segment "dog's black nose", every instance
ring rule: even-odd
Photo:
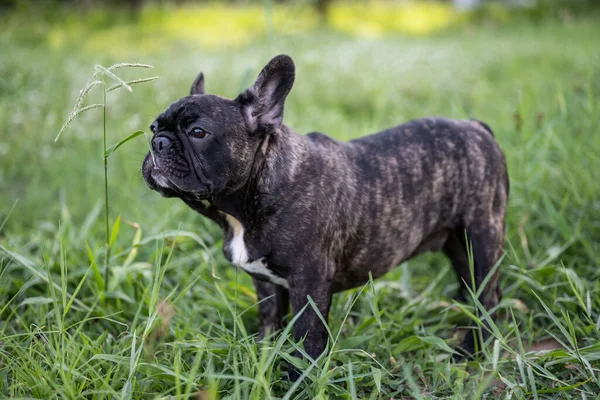
[[[162,151],[168,148],[171,144],[171,142],[167,137],[163,136],[156,136],[152,141],[152,147],[153,151],[158,152]]]

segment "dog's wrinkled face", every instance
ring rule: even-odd
[[[166,196],[188,197],[201,199],[208,198],[212,192],[222,190],[237,177],[247,173],[246,169],[250,166],[254,140],[248,133],[238,104],[234,101],[211,95],[192,95],[176,101],[152,123],[151,128],[154,134],[152,142],[154,161],[150,153],[146,158],[143,165],[144,178],[150,187]]]
[[[191,199],[209,199],[212,195],[241,187],[248,179],[256,152],[263,138],[281,124],[285,98],[294,81],[294,65],[288,56],[277,56],[263,69],[254,86],[232,100],[204,93],[204,79],[201,73],[193,84],[190,95],[175,102],[152,123],[151,128],[154,135],[152,140],[153,156],[150,152],[144,160],[142,170],[144,178],[149,187],[167,197],[177,197]]]

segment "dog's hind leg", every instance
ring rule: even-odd
[[[470,272],[466,241],[466,231],[461,227],[449,233],[448,237],[443,247],[443,251],[450,260],[459,280],[459,289],[456,297],[456,301],[465,302],[469,297],[467,286],[470,286],[472,280]]]
[[[475,284],[472,290],[477,293],[489,274],[491,274],[487,281],[478,298],[479,301],[485,310],[489,312],[491,317],[493,317],[493,309],[499,304],[501,297],[501,292],[499,286],[499,268],[494,269],[502,254],[502,248],[504,237],[504,226],[503,219],[499,222],[494,218],[485,218],[478,221],[467,226],[467,237],[471,244],[474,268],[473,272]],[[467,333],[461,347],[468,355],[477,353],[476,345],[482,346],[489,336],[490,329],[488,321],[484,319],[478,309],[477,315],[483,320],[483,327],[481,327],[481,341],[476,339],[474,334],[479,331],[475,328],[472,333]],[[464,280],[471,286],[471,274],[469,270],[469,278]]]
[[[270,334],[280,329],[282,326],[283,319],[289,311],[289,293],[287,289],[281,286],[253,278],[253,282],[255,286],[259,304],[260,328],[257,340],[261,340]]]

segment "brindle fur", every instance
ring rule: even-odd
[[[271,297],[260,304],[261,338],[267,331],[278,329],[291,301],[293,313],[298,313],[306,304],[310,295],[326,320],[334,293],[364,284],[372,273],[374,278],[381,276],[402,262],[424,252],[441,250],[449,257],[461,283],[471,283],[465,234],[472,245],[476,286],[480,285],[502,254],[504,238],[504,218],[509,188],[505,158],[488,125],[475,120],[461,121],[442,118],[423,118],[347,143],[338,141],[320,133],[299,135],[282,123],[284,101],[294,81],[294,64],[288,56],[277,56],[265,67],[252,87],[233,100],[205,94],[203,77],[199,75],[192,88],[192,94],[173,103],[153,124],[154,137],[167,137],[171,146],[155,153],[157,165],[153,165],[149,155],[144,161],[143,172],[148,185],[165,196],[180,197],[193,209],[218,223],[224,231],[224,255],[231,261],[229,246],[233,233],[227,215],[239,220],[245,229],[245,243],[250,260],[265,259],[271,272],[288,280],[289,290],[265,281],[263,276],[253,277],[259,300]],[[304,346],[308,356],[318,357],[326,347],[327,335],[321,320],[309,306],[294,325],[295,340],[305,337]],[[497,269],[480,296],[481,303],[489,310],[498,304],[501,295]],[[211,133],[207,139],[198,140],[185,134],[196,124]],[[471,334],[464,341],[465,352],[473,352],[474,343]]]

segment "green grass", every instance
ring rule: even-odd
[[[597,170],[600,165],[600,25],[593,15],[563,22],[546,18],[532,25],[521,20],[505,23],[458,25],[429,36],[402,36],[391,31],[374,38],[314,27],[301,33],[282,33],[275,18],[272,31],[265,30],[241,44],[223,37],[226,46],[218,47],[205,40],[195,40],[189,25],[190,37],[182,38],[175,27],[162,30],[154,46],[151,33],[158,21],[143,16],[138,22],[94,23],[102,13],[60,24],[7,16],[0,35],[0,230],[0,397],[132,398],[365,398],[596,398],[600,390],[600,187]],[[199,69],[204,71],[209,92],[231,97],[250,84],[264,63],[278,53],[291,54],[297,65],[296,85],[287,101],[285,121],[298,132],[321,131],[346,141],[426,114],[480,119],[492,126],[507,155],[511,184],[506,251],[501,267],[503,295],[491,343],[480,361],[452,363],[450,348],[459,341],[454,328],[470,324],[475,305],[452,306],[457,281],[444,256],[425,254],[363,288],[335,295],[330,320],[333,351],[315,364],[291,359],[296,345],[289,340],[289,328],[271,343],[256,344],[252,338],[258,327],[256,300],[250,278],[227,263],[222,255],[219,229],[174,199],[165,199],[147,189],[140,176],[141,162],[148,148],[142,136],[121,146],[109,159],[110,224],[121,218],[119,233],[111,250],[109,287],[104,287],[104,213],[103,122],[101,109],[81,114],[55,144],[55,137],[95,64],[109,65],[122,61],[153,64],[158,80],[107,94],[107,137],[110,145],[147,126],[170,102],[186,94]],[[302,362],[303,380],[296,384],[281,379],[287,362]],[[140,78],[134,71],[122,71],[123,80]],[[90,103],[102,103],[101,91],[91,94]],[[544,343],[554,348],[546,353],[535,352]],[[32,23],[32,29],[22,35],[22,26]]]

